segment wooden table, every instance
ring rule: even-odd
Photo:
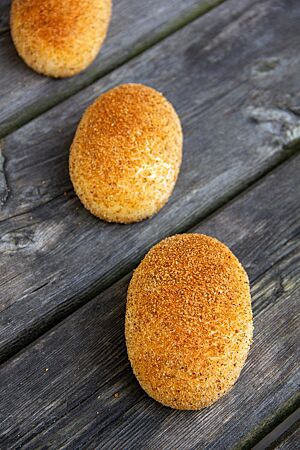
[[[111,27],[105,45],[95,63],[81,75],[67,80],[54,80],[34,74],[17,56],[11,41],[8,23],[9,0],[2,0],[0,8],[0,162],[0,248],[1,260],[0,370],[1,402],[0,448],[126,449],[218,449],[251,448],[275,429],[272,448],[299,449],[298,415],[295,411],[299,405],[300,187],[300,0],[115,0]],[[198,412],[182,412],[165,408],[151,399],[142,391],[132,373],[126,355],[123,330],[126,291],[132,270],[151,246],[166,236],[191,230],[215,236],[226,243],[240,259],[249,273],[252,290],[255,332],[254,343],[242,375],[231,392],[211,407]],[[169,203],[153,219],[132,225],[108,224],[96,219],[84,209],[72,190],[67,165],[70,143],[82,112],[93,99],[111,87],[123,82],[142,82],[157,88],[172,101],[182,120],[184,131],[184,159],[178,183]]]

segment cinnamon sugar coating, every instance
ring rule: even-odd
[[[111,13],[111,0],[13,0],[11,10],[11,33],[16,48],[20,56],[31,68],[40,73],[54,77],[69,77],[82,71],[94,60],[100,49],[106,35]]]
[[[85,112],[79,125],[70,151],[70,175],[75,191],[86,208],[99,218],[112,222],[128,223],[143,220],[158,212],[167,201],[172,193],[179,171],[182,155],[182,133],[179,119],[172,105],[158,92],[152,88],[139,84],[126,84],[117,87],[100,96]]]
[[[250,291],[247,274],[237,259],[227,247],[217,240],[208,236],[196,234],[182,234],[165,239],[151,249],[135,271],[129,286],[127,300],[125,331],[127,349],[132,368],[141,386],[151,397],[167,406],[178,409],[196,410],[211,405],[231,388],[239,376],[247,356],[252,339],[253,330]]]

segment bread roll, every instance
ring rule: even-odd
[[[70,175],[75,191],[86,208],[99,218],[112,222],[128,223],[142,220],[155,214],[167,201],[175,185],[182,157],[182,133],[179,119],[171,104],[158,92],[152,88],[139,84],[126,84],[117,87],[100,96],[85,112],[79,125],[70,151]]]
[[[31,68],[40,73],[54,77],[69,77],[82,71],[93,61],[98,53],[106,35],[111,13],[111,0],[13,0],[11,11],[11,31],[13,40],[18,53]]]
[[[253,332],[250,291],[247,274],[237,259],[225,245],[211,237],[198,234],[182,234],[165,239],[151,249],[135,271],[128,290],[125,331],[128,354],[133,370],[141,386],[151,397],[165,405],[177,409],[196,410],[210,405],[227,392],[237,380],[247,356]]]

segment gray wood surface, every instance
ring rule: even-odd
[[[123,279],[80,309],[13,359],[2,365],[0,372],[0,381],[3,396],[1,428],[3,448],[44,448],[45,442],[49,448],[121,449],[187,449],[196,448],[223,449],[232,448],[251,433],[252,440],[255,429],[278,413],[282,404],[296,400],[300,380],[297,353],[300,327],[298,301],[300,293],[300,255],[299,250],[300,226],[300,201],[298,191],[300,155],[281,166],[257,184],[192,230],[213,235],[229,245],[245,266],[250,276],[252,291],[255,330],[254,343],[242,374],[232,391],[213,406],[199,412],[182,412],[163,407],[146,396],[133,376],[127,360],[123,334],[125,298],[129,277]]]
[[[131,0],[114,0],[112,19],[108,35],[103,48],[93,64],[83,73],[70,79],[54,80],[35,73],[24,64],[15,51],[9,32],[4,33],[0,38],[0,67],[1,72],[0,95],[0,132],[2,136],[79,90],[126,61],[194,18],[221,2],[221,0],[153,0],[149,1]],[[7,16],[7,1],[1,10],[5,21]]]
[[[295,1],[289,1],[290,8],[285,12],[285,1],[243,1],[231,0],[202,17],[141,56],[25,126],[2,141],[2,151],[5,157],[5,171],[9,194],[1,212],[0,234],[2,310],[0,320],[0,355],[3,359],[22,347],[133,268],[150,246],[165,236],[185,229],[225,202],[288,155],[300,138],[300,119],[295,111],[299,97],[300,35],[293,30],[300,18],[300,3]],[[114,85],[126,81],[145,82],[162,90],[174,104],[182,118],[185,136],[184,161],[178,183],[169,204],[154,218],[145,222],[128,226],[107,224],[94,218],[83,208],[71,189],[68,174],[67,162],[69,147],[77,122],[85,106],[102,91]]]

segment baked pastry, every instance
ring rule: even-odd
[[[225,245],[211,237],[198,234],[182,234],[165,239],[151,249],[135,271],[128,290],[125,330],[126,342],[129,358],[133,371],[143,389],[156,400],[167,406],[178,409],[196,410],[211,405],[231,388],[237,379],[245,362],[252,339],[253,330],[250,291],[247,274],[237,259]]]
[[[106,35],[111,13],[111,0],[13,0],[11,10],[11,30],[12,38],[18,53],[29,67],[40,73],[54,77],[69,77],[82,71],[94,60],[100,49]]]
[[[85,112],[78,127],[70,152],[70,175],[75,191],[86,208],[96,216],[110,222],[128,223],[143,220],[158,212],[167,201],[171,194],[177,178],[182,158],[182,132],[179,119],[171,104],[158,92],[152,88],[139,84],[124,84],[113,89],[100,96]]]

